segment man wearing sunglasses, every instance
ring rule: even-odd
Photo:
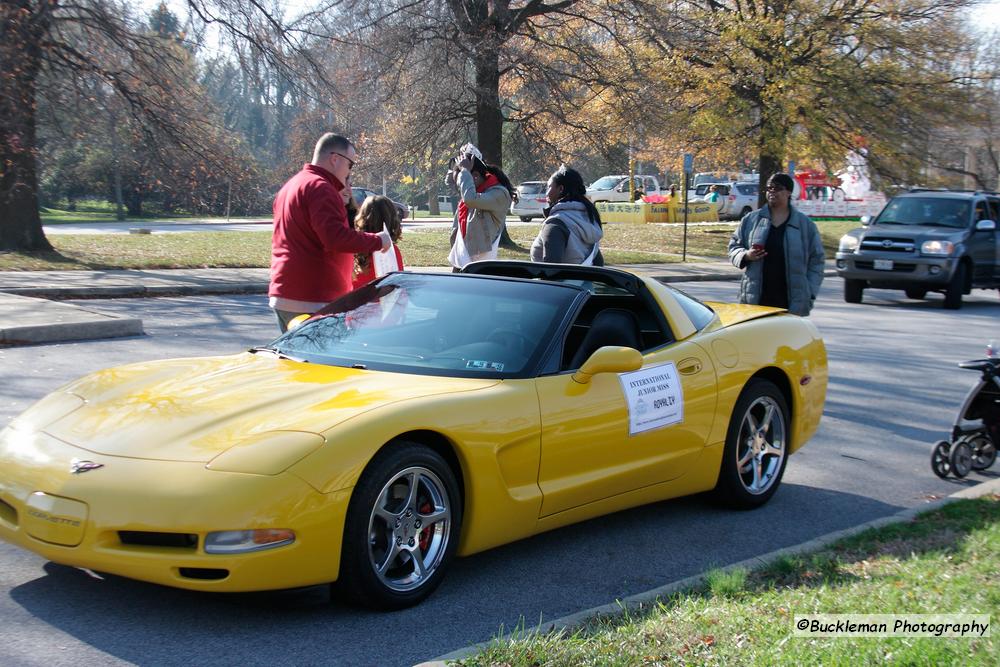
[[[391,243],[387,232],[374,234],[357,231],[349,224],[342,193],[350,184],[350,175],[358,156],[352,141],[342,136],[327,132],[316,143],[311,163],[307,164],[281,188],[274,201],[271,270],[269,304],[276,314],[280,330],[285,332],[289,321],[299,314],[312,313],[351,290],[355,254],[365,254],[388,249]]]

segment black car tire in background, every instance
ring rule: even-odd
[[[854,279],[844,278],[844,300],[848,303],[861,303],[863,298],[863,293],[865,286],[865,280]]]
[[[925,298],[927,291],[924,287],[909,287],[905,289],[905,293],[908,298],[916,300],[921,300]]]
[[[960,263],[956,269],[954,274],[945,291],[944,304],[944,308],[949,309],[960,309],[962,304],[962,297],[965,289],[966,275],[966,264]]]
[[[766,503],[778,488],[787,462],[790,431],[789,412],[785,397],[775,384],[763,378],[752,378],[744,388],[735,405],[729,424],[719,477],[714,493],[715,497],[724,504],[735,509],[753,509]]]
[[[443,457],[427,446],[410,441],[396,441],[383,448],[367,466],[353,492],[345,520],[338,591],[355,603],[381,610],[395,610],[415,605],[432,593],[440,583],[457,548],[462,520],[462,497],[455,475]]]

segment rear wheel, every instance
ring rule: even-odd
[[[789,413],[784,396],[772,382],[755,377],[747,384],[736,403],[730,420],[719,478],[714,492],[717,498],[728,505],[740,509],[750,509],[766,503],[778,488],[786,465],[789,441]]]
[[[987,469],[992,466],[996,459],[997,455],[996,448],[990,438],[983,434],[977,434],[967,439],[971,448],[971,468],[978,471]]]
[[[749,206],[745,206],[741,211],[740,216],[740,220],[748,214],[751,213],[753,209]]]
[[[916,300],[921,300],[925,298],[927,290],[923,288],[914,287],[910,287],[905,289],[905,293],[908,298]]]
[[[865,281],[857,279],[844,279],[844,301],[850,303],[861,303],[865,286]]]
[[[964,292],[965,286],[966,268],[965,264],[960,264],[957,268],[945,292],[944,303],[944,308],[949,309],[960,309],[962,304],[962,297]]]
[[[519,216],[520,221],[525,222],[530,222],[533,218],[530,216]]]
[[[426,446],[410,442],[400,442],[388,446],[369,465],[356,486],[348,508],[344,532],[339,588],[350,599],[366,606],[388,610],[405,608],[424,600],[440,583],[457,547],[462,515],[460,494],[454,474],[441,456]]]

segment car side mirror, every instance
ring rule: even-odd
[[[976,225],[976,231],[995,231],[997,227],[996,222],[992,220],[980,220]]]
[[[871,223],[871,217],[867,215],[862,215],[864,216],[861,216],[859,221],[862,226],[869,226]]]
[[[633,348],[618,346],[604,346],[597,349],[583,364],[577,372],[573,374],[573,380],[581,384],[588,384],[594,374],[611,372],[617,373],[638,370],[642,365],[642,353]]]

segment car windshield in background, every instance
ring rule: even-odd
[[[531,182],[520,184],[517,189],[520,195],[532,195],[544,193],[546,189],[546,183],[542,182]]]
[[[873,225],[893,225],[938,226],[958,228],[966,228],[969,223],[970,206],[968,200],[939,197],[900,197],[890,201],[876,219]]]
[[[580,289],[528,281],[397,273],[345,295],[272,343],[270,348],[282,355],[312,363],[395,372],[462,377],[505,378],[521,376],[534,368],[574,299],[580,295]]]
[[[589,186],[588,189],[595,190],[609,190],[615,187],[622,179],[619,177],[610,176],[608,177],[603,177]]]

